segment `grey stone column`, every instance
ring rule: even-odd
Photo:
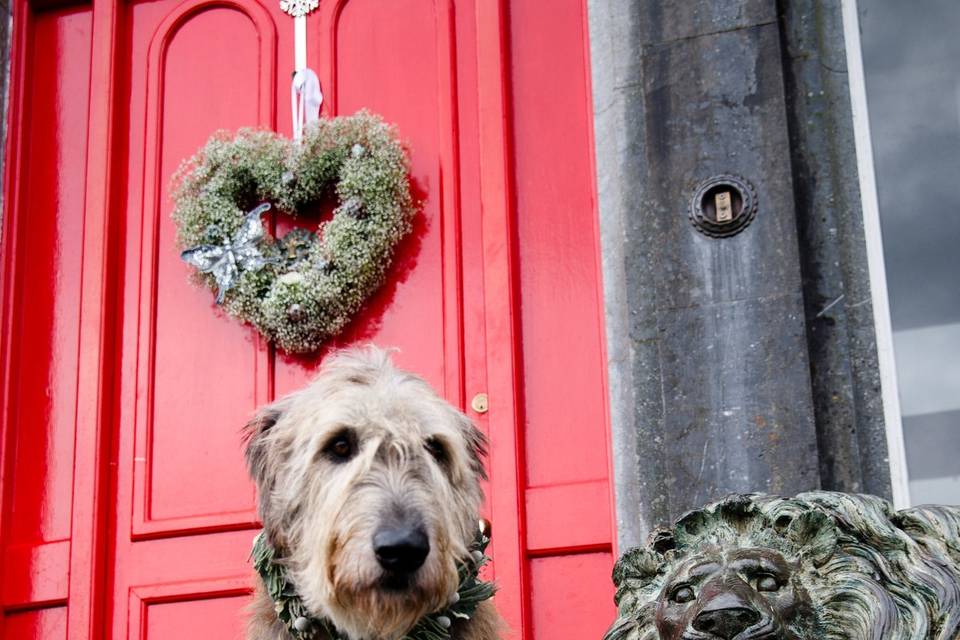
[[[800,244],[812,385],[820,455],[821,485],[826,489],[891,497],[890,472],[863,221],[847,72],[840,0],[781,0],[780,11],[795,201]]]
[[[591,0],[590,15],[599,201],[603,253],[620,548],[641,542],[650,527],[726,493],[758,491],[787,494],[828,486],[845,489],[866,486],[858,459],[855,482],[844,460],[878,441],[844,432],[843,421],[859,411],[876,417],[875,399],[862,393],[869,362],[850,368],[850,341],[870,339],[860,318],[842,332],[823,332],[820,314],[833,291],[817,263],[838,247],[824,245],[822,215],[833,186],[808,177],[823,168],[815,163],[813,144],[830,142],[824,134],[812,137],[804,119],[811,105],[800,96],[813,78],[808,67],[819,59],[797,58],[793,46],[803,44],[818,27],[798,22],[816,3],[799,3],[789,21],[779,19],[792,10],[772,0],[643,0]],[[686,216],[697,183],[718,174],[741,175],[757,188],[757,219],[738,236],[718,239],[699,234]],[[855,187],[844,189],[848,227],[859,212]],[[870,290],[864,274],[842,265],[847,286]],[[822,399],[836,385],[844,400],[826,407]],[[841,157],[830,175],[857,170]],[[850,114],[839,109],[831,116],[842,122]],[[876,489],[887,481],[874,472]],[[803,158],[809,162],[804,170],[794,165]],[[845,83],[834,95],[841,102]],[[858,246],[855,227],[850,245]]]
[[[0,135],[0,176],[3,176],[6,164],[6,145],[9,93],[9,82],[11,35],[12,20],[9,0],[0,0],[0,95]],[[4,200],[5,185],[0,185],[0,221],[6,212]]]
[[[681,0],[592,0],[589,4],[599,191],[619,535],[621,548],[642,542],[649,529],[707,501],[732,492],[792,493],[818,488],[888,492],[879,391],[869,388],[875,357],[870,308],[825,307],[846,290],[869,299],[856,179],[845,77],[817,71],[843,49],[839,2],[778,3],[773,0],[718,0],[710,3]],[[741,175],[756,187],[758,211],[752,224],[735,237],[716,239],[696,232],[686,215],[697,183],[718,174]],[[837,223],[850,235],[838,241]]]

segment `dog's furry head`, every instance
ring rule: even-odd
[[[262,409],[248,426],[247,461],[258,488],[260,516],[269,541],[280,553],[305,605],[314,616],[327,618],[352,638],[390,639],[399,637],[425,614],[445,606],[458,588],[457,562],[465,558],[476,533],[483,469],[484,438],[467,417],[443,400],[420,378],[395,368],[386,353],[371,347],[337,353],[328,359],[311,385]],[[384,569],[374,549],[373,538],[387,523],[411,523],[426,533],[430,550],[419,569],[399,581]]]
[[[921,507],[895,512],[888,502],[876,497],[812,491],[792,499],[758,495],[736,495],[683,516],[673,527],[655,532],[648,546],[627,551],[614,570],[619,616],[606,635],[606,640],[711,640],[715,638],[782,640],[950,640],[960,636],[960,510],[947,507]]]

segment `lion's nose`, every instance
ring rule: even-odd
[[[402,574],[413,573],[423,564],[430,550],[429,539],[423,527],[385,527],[378,530],[373,536],[373,546],[378,561],[382,568],[393,573]]]
[[[694,620],[692,625],[695,630],[728,640],[732,639],[745,630],[759,621],[760,617],[759,613],[749,608],[735,607],[707,611],[700,613]]]

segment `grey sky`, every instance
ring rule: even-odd
[[[860,0],[863,51],[891,304],[894,329],[905,329],[960,321],[960,126],[960,13],[958,0],[920,0],[912,3],[895,0]]]

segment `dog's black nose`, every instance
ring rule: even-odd
[[[759,621],[760,617],[759,613],[749,608],[733,607],[702,612],[695,619],[692,625],[695,630],[728,640],[734,638],[742,632]]]
[[[373,539],[373,546],[378,561],[382,568],[390,572],[398,574],[410,574],[417,570],[424,562],[430,550],[429,539],[423,527],[383,527],[375,533]]]

